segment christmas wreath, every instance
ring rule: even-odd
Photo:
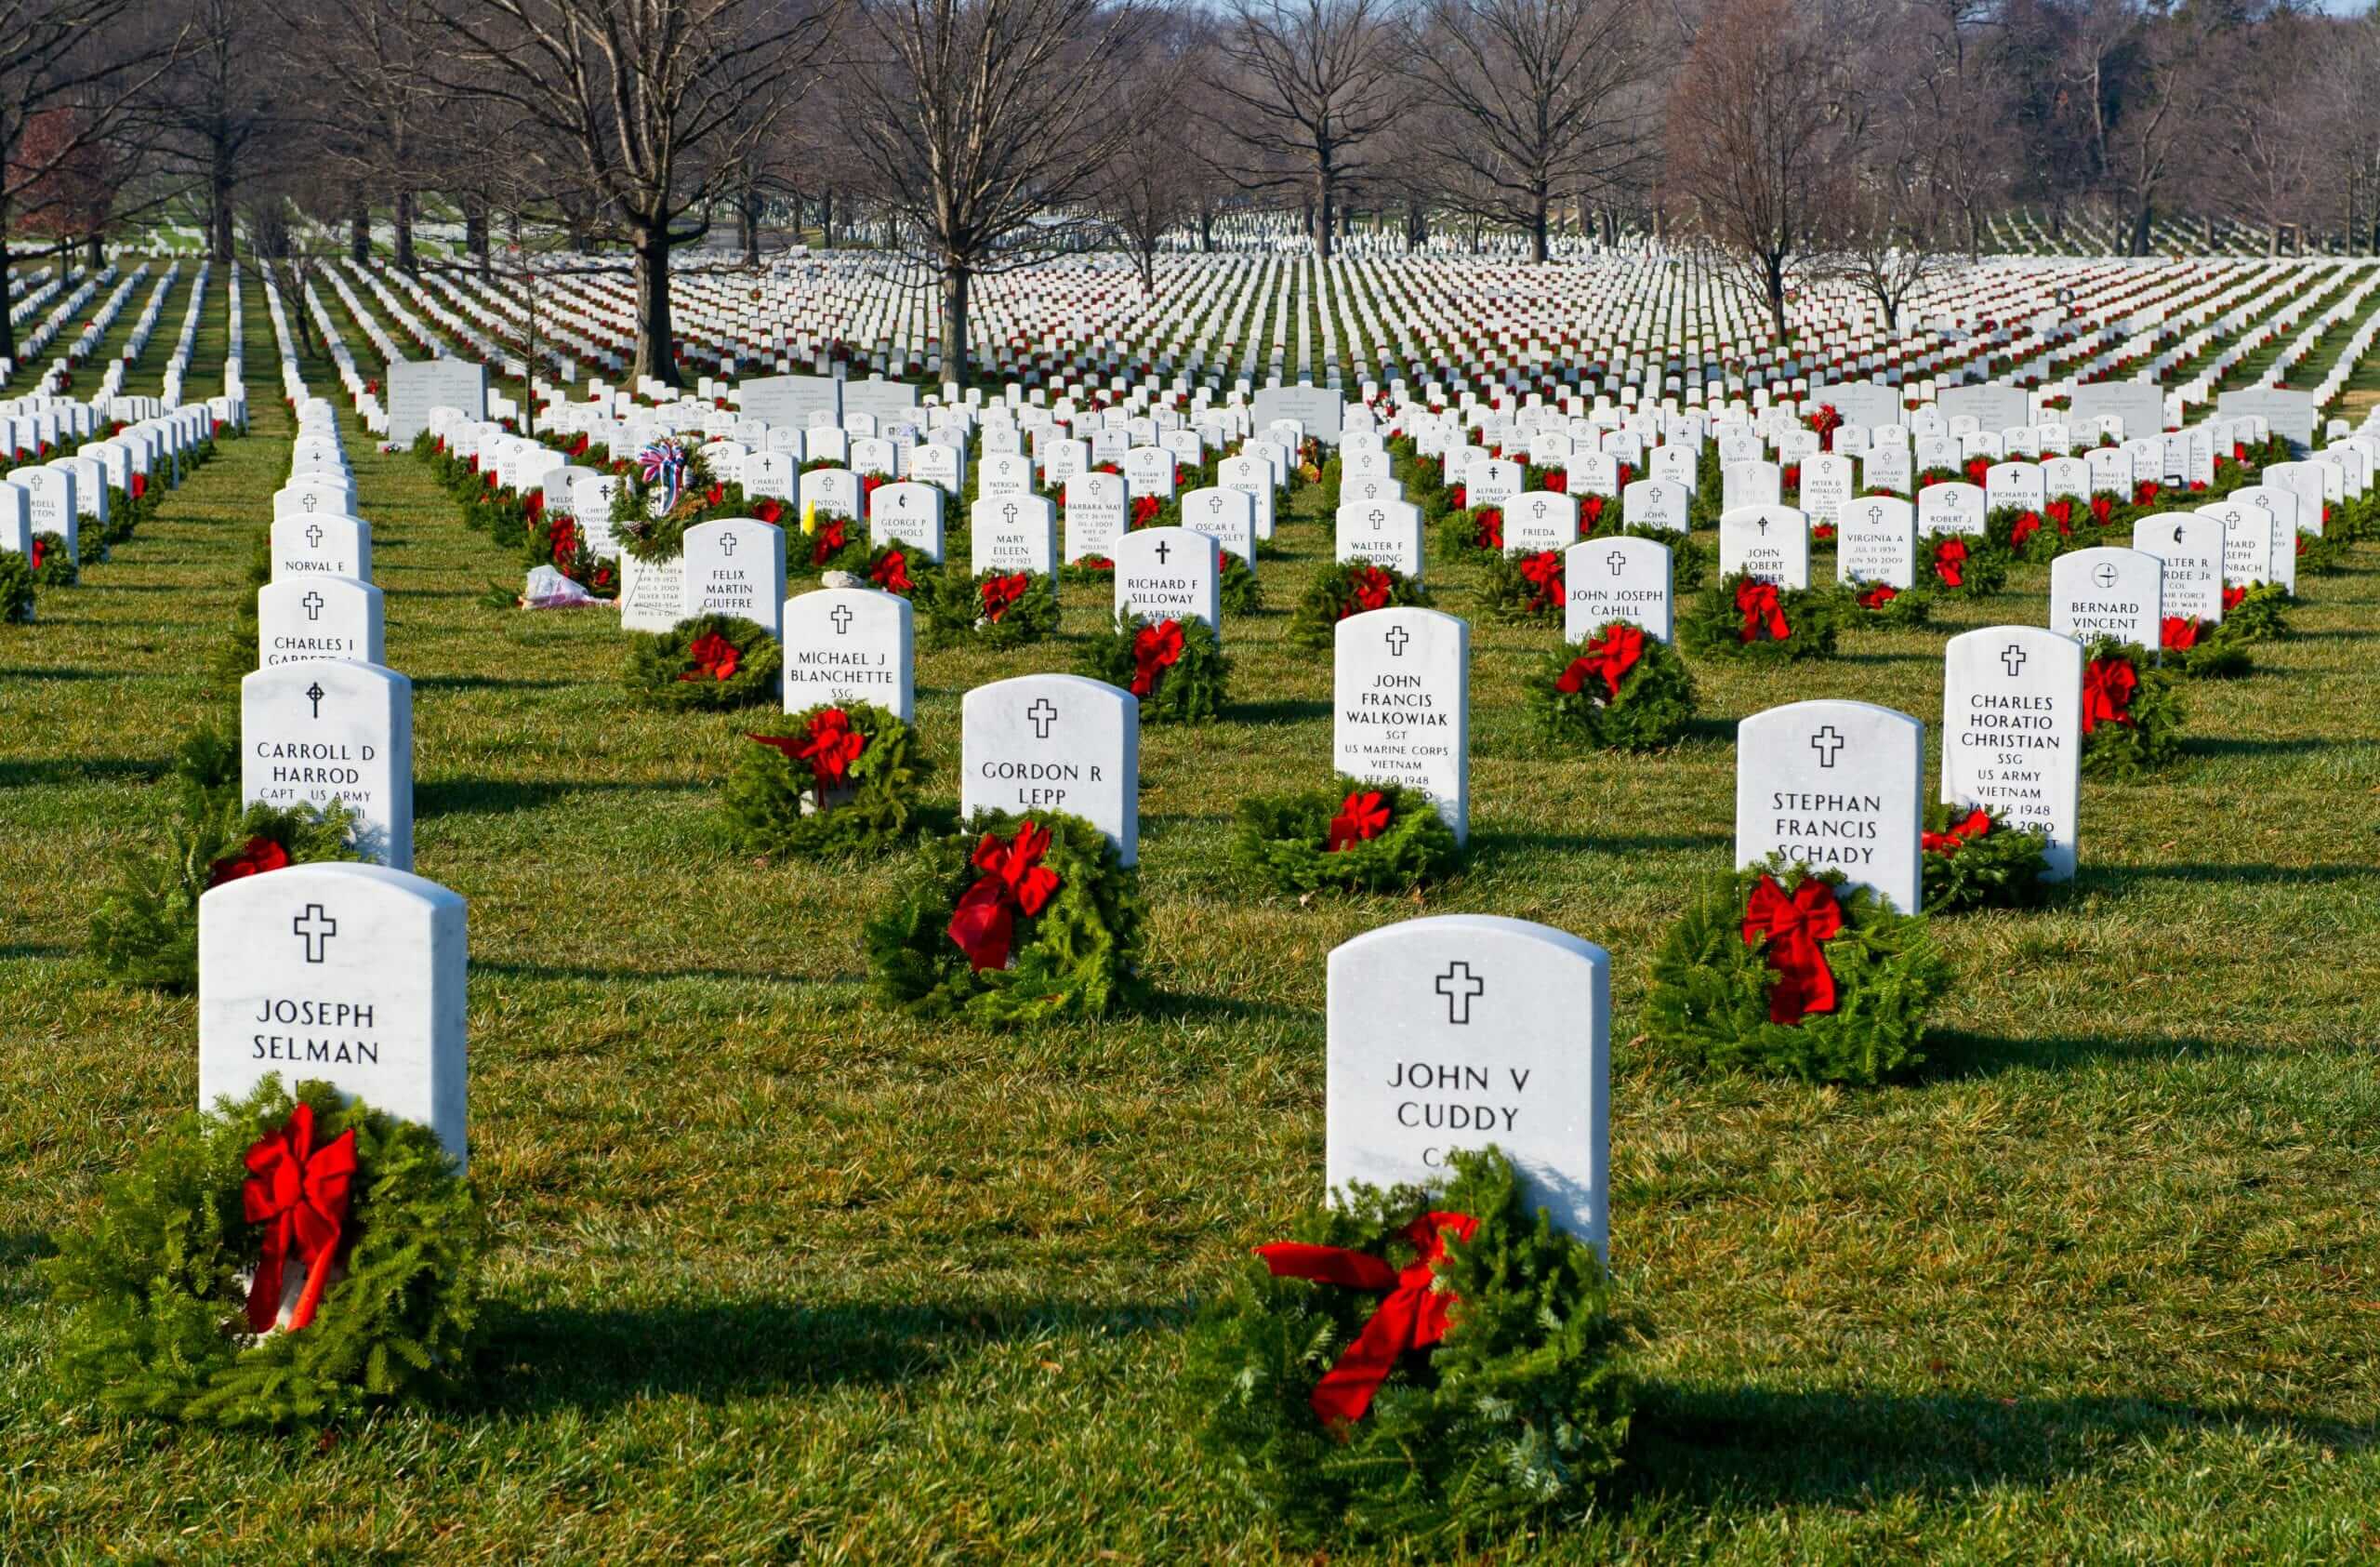
[[[524,525],[523,564],[530,567],[549,564],[599,599],[616,600],[622,588],[621,574],[616,562],[595,554],[589,546],[587,534],[573,515],[540,506],[528,512]]]
[[[1675,743],[1698,710],[1693,678],[1676,650],[1632,622],[1615,619],[1580,642],[1557,646],[1525,680],[1527,701],[1544,736],[1560,746],[1653,750]]]
[[[2062,499],[2037,510],[2030,507],[2001,507],[1987,515],[1985,536],[1991,550],[2002,556],[2043,564],[2071,548],[2078,547],[2072,534],[2072,501]]]
[[[2294,601],[2288,591],[2277,582],[2258,582],[2222,589],[2223,614],[2221,634],[2242,644],[2285,639],[2291,634],[2285,613]]]
[[[260,803],[243,806],[231,791],[184,788],[162,853],[123,856],[113,883],[92,912],[87,949],[100,968],[118,982],[188,993],[197,985],[197,909],[201,896],[218,884],[298,864],[361,859],[351,843],[354,817],[343,803],[278,807]]]
[[[1524,622],[1562,619],[1566,605],[1565,556],[1558,549],[1511,556],[1501,552],[1488,556],[1479,591],[1488,612],[1502,621]]]
[[[1244,872],[1284,892],[1301,894],[1325,889],[1398,894],[1440,879],[1454,869],[1460,851],[1451,830],[1423,791],[1393,784],[1342,777],[1330,789],[1246,799],[1238,808],[1233,856]]]
[[[1090,638],[1081,656],[1081,671],[1092,678],[1130,690],[1139,700],[1142,723],[1194,723],[1217,717],[1225,701],[1230,663],[1210,628],[1197,618],[1152,619],[1120,611],[1111,628]]]
[[[1003,649],[1038,642],[1056,631],[1060,621],[1060,601],[1055,579],[1047,574],[992,570],[970,576],[952,564],[919,577],[915,599],[926,620],[928,640],[936,645],[948,646],[969,639],[987,647]]]
[[[415,1401],[465,1378],[476,1317],[484,1228],[478,1202],[451,1157],[428,1129],[374,1110],[318,1081],[298,1083],[294,1098],[272,1075],[245,1099],[181,1116],[164,1135],[145,1143],[131,1168],[104,1181],[101,1213],[89,1229],[60,1237],[60,1253],[44,1266],[58,1299],[71,1310],[57,1363],[60,1375],[112,1412],[225,1426],[333,1423],[385,1401]]]
[[[27,555],[12,551],[0,552],[0,623],[25,623],[34,619],[36,589],[33,566]]]
[[[891,908],[867,923],[863,935],[872,983],[879,997],[906,1012],[924,1017],[958,1016],[989,1026],[1058,1019],[1090,1020],[1135,1004],[1143,992],[1139,969],[1145,915],[1137,875],[1097,827],[1078,817],[1049,812],[1024,816],[982,812],[958,834],[928,840]]]
[[[2167,763],[2176,754],[2184,711],[2171,674],[2151,664],[2144,648],[2101,637],[2087,649],[2082,689],[2082,746],[2080,765],[2085,775],[2124,781]]]
[[[805,856],[848,849],[876,851],[890,846],[917,830],[919,789],[932,764],[918,753],[913,728],[893,713],[870,704],[819,705],[789,717],[784,734],[746,734],[752,746],[734,764],[724,790],[724,810],[739,845],[753,853]]]
[[[1751,1067],[1816,1082],[1871,1084],[1920,1062],[1927,1013],[1950,984],[1951,972],[1930,936],[1925,916],[1902,914],[1864,885],[1846,892],[1841,870],[1811,871],[1773,857],[1765,864],[1712,878],[1668,936],[1655,958],[1647,1006],[1650,1032],[1704,1064],[1718,1069]]]
[[[2160,631],[2162,667],[2169,671],[2192,679],[2225,679],[2241,677],[2252,671],[2253,662],[2244,639],[2232,633],[2228,621],[2211,624],[2190,617],[2169,616],[2162,618]]]
[[[747,619],[714,613],[688,619],[665,631],[636,636],[630,651],[625,679],[627,688],[651,707],[721,710],[765,702],[774,692],[782,672],[780,644],[765,627]]]
[[[1501,554],[1504,548],[1504,519],[1501,505],[1487,504],[1476,507],[1463,507],[1449,511],[1437,525],[1437,545],[1441,552],[1452,561],[1481,554]]]
[[[1308,1543],[1337,1535],[1465,1545],[1535,1522],[1580,1518],[1592,1507],[1593,1485],[1620,1467],[1633,1398],[1620,1355],[1629,1331],[1614,1310],[1609,1277],[1595,1252],[1528,1205],[1511,1162],[1494,1147],[1450,1154],[1451,1175],[1442,1190],[1352,1185],[1338,1202],[1302,1215],[1289,1241],[1260,1247],[1226,1292],[1203,1308],[1185,1340],[1184,1388],[1202,1414],[1198,1436],[1247,1499],[1291,1536]]]
[[[1930,575],[1931,591],[1943,598],[1972,599],[1998,592],[2005,585],[2007,571],[2006,557],[1990,546],[1983,535],[1949,534],[1920,538],[1919,553],[1924,571]]]
[[[2343,526],[2333,526],[2320,535],[2299,531],[2295,540],[2296,574],[2300,577],[2332,575],[2344,568],[2349,546],[2363,530],[2351,531]]]
[[[1235,552],[1222,551],[1222,564],[1218,584],[1221,607],[1226,612],[1236,615],[1253,615],[1262,611],[1263,604],[1262,590],[1257,575],[1249,563]]]
[[[665,438],[642,447],[615,492],[612,505],[613,528],[624,552],[646,563],[665,563],[681,557],[685,530],[707,520],[747,515],[741,486],[717,483],[705,457],[672,438]]]
[[[1293,643],[1319,652],[1334,647],[1337,622],[1352,615],[1389,606],[1432,606],[1435,602],[1425,587],[1395,569],[1358,558],[1321,567],[1301,596],[1292,615],[1289,634]]]
[[[1902,589],[1882,582],[1844,585],[1842,595],[1850,602],[1846,618],[1855,625],[1875,628],[1903,629],[1924,623],[1930,617],[1932,596],[1925,589],[1916,587]]]
[[[831,569],[866,569],[866,531],[850,519],[836,513],[819,514],[814,503],[805,504],[800,520],[800,541],[788,539],[788,569],[819,574]]]
[[[1081,556],[1073,561],[1061,564],[1057,574],[1062,583],[1112,585],[1115,567],[1111,557],[1094,553]]]
[[[27,559],[34,584],[41,589],[73,587],[79,581],[79,568],[59,536],[36,532],[30,537],[30,551]]]
[[[1922,837],[1924,902],[1928,914],[1987,907],[2028,907],[2043,901],[2051,885],[2043,880],[2049,834],[2038,829],[2012,829],[2002,811],[1936,804],[1927,807]]]
[[[1692,600],[1678,618],[1677,636],[1680,645],[1699,654],[1781,662],[1832,656],[1844,610],[1844,597],[1832,588],[1792,590],[1759,581],[1745,572],[1730,575]]]

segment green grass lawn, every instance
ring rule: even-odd
[[[1939,721],[1941,641],[1974,625],[2045,620],[2045,569],[1921,632],[1854,635],[1838,661],[1776,672],[1699,667],[1705,718],[1670,754],[1553,761],[1535,751],[1517,692],[1550,632],[1475,626],[1473,866],[1429,899],[1283,900],[1233,883],[1225,856],[1235,800],[1329,774],[1329,665],[1287,644],[1285,604],[1329,548],[1324,524],[1293,520],[1264,575],[1276,609],[1226,626],[1240,700],[1223,724],[1143,737],[1144,854],[1157,1001],[1147,1017],[1002,1037],[906,1022],[865,999],[856,935],[892,870],[758,863],[725,845],[717,792],[747,722],[645,713],[617,687],[624,639],[603,615],[505,615],[477,602],[490,577],[519,580],[414,462],[349,434],[389,613],[388,655],[416,686],[417,870],[470,899],[472,1170],[498,1226],[484,1366],[471,1401],[295,1441],[102,1420],[56,1390],[39,1258],[94,1209],[98,1182],[195,1096],[193,1006],[102,983],[80,946],[109,858],[150,830],[171,748],[223,698],[206,674],[289,449],[260,293],[248,291],[254,432],[170,498],[160,520],[0,639],[0,825],[9,910],[0,970],[0,1558],[227,1561],[1268,1560],[1281,1551],[1194,1447],[1174,1384],[1187,1305],[1320,1193],[1324,954],[1349,936],[1424,911],[1494,911],[1577,931],[1615,956],[1612,1256],[1627,1308],[1647,1326],[1630,1465],[1593,1516],[1552,1537],[1491,1543],[1489,1556],[1552,1560],[2360,1561],[2380,1557],[2379,1005],[2360,955],[2380,934],[2380,550],[2307,587],[2294,642],[2258,649],[2254,679],[2190,690],[2187,761],[2139,787],[2085,787],[2082,879],[2047,912],[1960,916],[1940,925],[1964,983],[1915,1082],[1865,1093],[1694,1074],[1639,1037],[1647,959],[1698,876],[1729,861],[1734,720],[1804,697],[1859,697]],[[959,693],[984,679],[1073,664],[1071,641],[1004,656],[921,655],[919,723],[953,796]],[[218,269],[193,366],[193,395],[220,373],[226,278]],[[1067,590],[1077,633],[1104,611],[1098,590]],[[1441,602],[1469,613],[1472,579],[1455,571]]]

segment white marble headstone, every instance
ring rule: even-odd
[[[2013,829],[2045,830],[2049,836],[2044,880],[2064,881],[2074,876],[2077,851],[2083,646],[2069,636],[2033,627],[2003,626],[1974,631],[1950,639],[1946,647],[1941,800],[1957,807],[2002,809]]]
[[[379,588],[352,578],[324,576],[283,578],[266,584],[258,591],[258,668],[271,668],[285,664],[329,657],[385,665],[383,601]]]
[[[1036,673],[976,686],[962,698],[961,811],[1059,811],[1091,821],[1117,845],[1125,865],[1137,860],[1139,702],[1128,691],[1080,676]]]
[[[242,801],[283,807],[342,801],[354,814],[357,847],[370,859],[402,870],[411,869],[413,800],[411,686],[406,677],[380,666],[337,659],[319,659],[258,670],[242,679]]]
[[[1456,617],[1421,607],[1394,606],[1349,616],[1336,623],[1334,654],[1334,767],[1342,775],[1421,789],[1429,796],[1461,843],[1468,835],[1468,718],[1469,625]]]
[[[1888,709],[1855,700],[1809,700],[1774,708],[1746,717],[1738,726],[1736,861],[1741,867],[1778,854],[1816,872],[1837,868],[1852,883],[1868,884],[1904,913],[1922,910],[1923,721]]]
[[[913,605],[902,596],[860,588],[815,590],[786,600],[783,606],[783,700],[785,711],[797,712],[826,704],[866,703],[888,710],[906,721],[915,722]]]

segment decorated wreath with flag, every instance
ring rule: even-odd
[[[1729,575],[1686,604],[1679,614],[1676,633],[1680,646],[1699,655],[1771,661],[1796,661],[1833,655],[1844,609],[1844,599],[1833,587],[1795,590],[1760,581],[1746,572]]]
[[[738,846],[756,854],[804,856],[848,850],[879,851],[898,843],[918,830],[920,790],[932,764],[918,753],[913,727],[887,710],[866,703],[822,704],[789,716],[775,733],[750,732],[724,788],[723,807]]]
[[[925,618],[928,640],[937,647],[970,640],[993,648],[1009,648],[1040,641],[1057,631],[1062,615],[1055,578],[1045,573],[992,569],[971,576],[953,564],[919,575],[914,600]]]
[[[1141,723],[1196,723],[1218,717],[1225,702],[1230,664],[1213,631],[1204,621],[1189,617],[1153,619],[1120,611],[1110,628],[1088,640],[1081,656],[1080,670],[1088,676],[1128,690],[1139,699]]]
[[[1872,1084],[1920,1064],[1927,1016],[1951,982],[1951,971],[1933,940],[1925,916],[1902,914],[1868,887],[1850,888],[1840,870],[1818,872],[1776,858],[1710,880],[1666,938],[1654,960],[1647,1014],[1651,1035],[1704,1066],[1724,1069],[1749,1068],[1815,1082]]]
[[[1425,587],[1394,567],[1358,558],[1322,566],[1302,592],[1293,611],[1288,636],[1295,644],[1318,652],[1334,648],[1337,623],[1349,616],[1384,607],[1400,606],[1434,607],[1434,600]]]
[[[2157,666],[2145,648],[2102,637],[2086,648],[2082,690],[2081,769],[2093,777],[2124,781],[2167,764],[2178,753],[2183,708],[2172,675]]]
[[[1076,817],[1043,811],[1024,816],[981,811],[957,833],[928,839],[888,910],[867,922],[863,936],[872,985],[879,998],[912,1015],[1003,1026],[1051,1020],[1091,1020],[1133,1007],[1144,993],[1140,969],[1146,911],[1135,869],[1123,866],[1119,852],[1095,825]]]
[[[186,994],[196,989],[198,903],[203,894],[225,883],[304,863],[361,860],[353,843],[354,816],[336,800],[327,806],[242,804],[233,790],[184,786],[159,852],[144,856],[126,853],[118,862],[115,877],[92,913],[86,947],[97,964],[117,982]]]
[[[624,683],[628,690],[652,707],[722,711],[766,701],[775,691],[782,673],[780,643],[765,627],[747,619],[713,612],[686,620],[663,632],[636,635],[630,649]]]
[[[614,532],[624,552],[650,564],[681,558],[685,530],[706,521],[750,515],[740,485],[720,484],[701,453],[673,437],[657,440],[641,448],[628,464],[611,503]]]
[[[325,1425],[392,1401],[420,1401],[468,1378],[485,1233],[478,1201],[452,1158],[428,1128],[376,1111],[320,1082],[300,1082],[293,1097],[273,1075],[245,1098],[179,1117],[164,1135],[144,1143],[132,1166],[103,1182],[101,1210],[89,1228],[60,1236],[60,1254],[44,1265],[57,1298],[70,1312],[56,1363],[60,1377],[111,1413],[224,1426]]]
[[[1338,1201],[1300,1216],[1285,1240],[1257,1247],[1226,1291],[1204,1308],[1186,1337],[1183,1392],[1198,1415],[1198,1439],[1245,1500],[1299,1545],[1369,1539],[1474,1550],[1487,1539],[1533,1525],[1556,1528],[1588,1514],[1599,1482],[1620,1467],[1633,1401],[1622,1356],[1632,1330],[1615,1309],[1609,1276],[1595,1251],[1530,1204],[1508,1159],[1491,1146],[1451,1152],[1444,1189],[1349,1187]]]
[[[1249,798],[1238,806],[1233,848],[1235,861],[1245,873],[1283,892],[1301,895],[1322,890],[1399,894],[1443,879],[1458,865],[1461,852],[1450,829],[1423,791],[1394,784],[1339,777],[1329,789]]]
[[[2012,828],[2003,810],[1937,803],[1927,806],[1921,837],[1924,903],[1929,915],[1979,908],[2016,908],[2039,905],[2052,887],[2044,879],[2049,835],[2043,830]]]
[[[1557,646],[1525,679],[1527,700],[1543,736],[1557,746],[1654,750],[1680,739],[1698,709],[1693,676],[1675,649],[1632,621],[1613,620],[1579,642]]]

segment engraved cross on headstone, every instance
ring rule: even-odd
[[[1445,973],[1437,976],[1435,986],[1435,992],[1447,1000],[1449,1024],[1462,1026],[1469,1024],[1471,1003],[1483,995],[1486,988],[1484,979],[1473,974],[1466,962],[1458,960],[1451,963]]]
[[[2021,645],[2012,644],[2003,649],[2003,666],[2009,677],[2013,679],[2019,676],[2027,656]]]
[[[1610,568],[1611,575],[1616,578],[1622,575],[1627,562],[1627,555],[1616,548],[1606,558],[1606,563]]]
[[[731,559],[735,550],[737,541],[735,534],[730,533],[720,539],[720,551],[721,555]]]
[[[307,613],[307,617],[310,621],[318,621],[325,602],[317,591],[311,591],[300,602]]]
[[[306,531],[305,537],[310,548],[319,548],[324,536],[323,530],[318,524],[311,524]]]
[[[319,964],[324,962],[326,941],[337,933],[337,924],[319,903],[309,903],[301,913],[293,920],[293,934],[300,938],[305,948],[305,962],[311,964]]]
[[[1034,727],[1037,738],[1047,740],[1059,713],[1053,703],[1045,697],[1038,699],[1026,711],[1025,716]]]
[[[326,694],[317,681],[311,684],[304,694],[310,700],[312,706],[311,716],[318,719],[320,715],[320,704]]]
[[[1810,746],[1818,755],[1822,768],[1831,769],[1835,766],[1837,758],[1846,740],[1839,735],[1831,724],[1828,724],[1811,737]]]
[[[831,612],[829,618],[833,623],[837,636],[847,635],[853,618],[853,613],[848,604],[839,604]]]
[[[1401,657],[1409,638],[1409,633],[1404,626],[1393,626],[1386,634],[1386,641],[1391,656],[1395,657]]]
[[[1160,540],[1157,546],[1155,551],[1161,564],[1169,560],[1170,547],[1170,540]]]

